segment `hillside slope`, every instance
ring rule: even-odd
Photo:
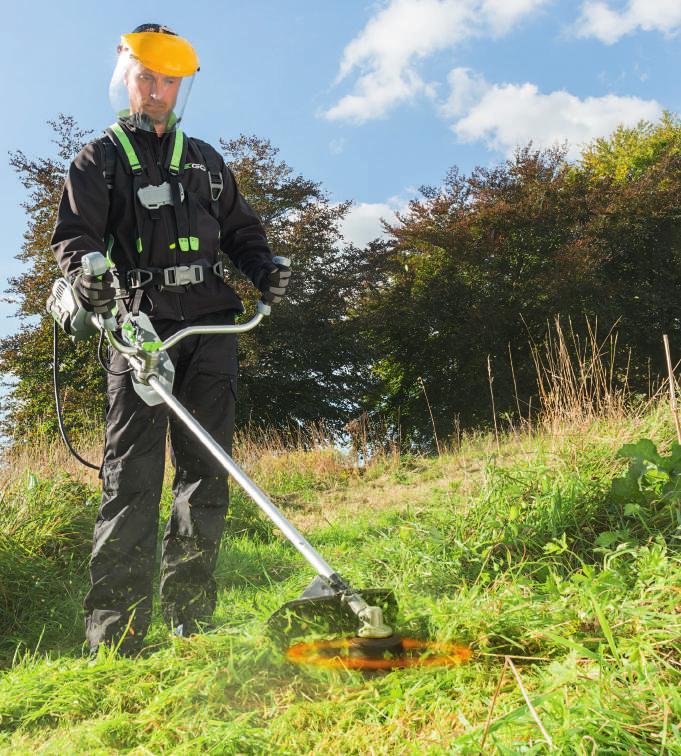
[[[661,465],[643,461],[635,485],[611,483],[627,471],[627,461],[615,455],[621,445],[646,436],[667,450],[672,434],[661,407],[641,417],[613,420],[557,434],[508,435],[497,448],[492,436],[468,437],[457,451],[436,458],[386,457],[359,471],[332,449],[265,456],[250,466],[258,480],[338,570],[356,585],[393,587],[401,606],[400,630],[470,645],[472,661],[452,668],[398,670],[375,676],[294,666],[265,634],[265,620],[280,604],[297,596],[312,576],[297,554],[237,493],[217,568],[220,592],[215,631],[188,640],[171,639],[158,618],[149,637],[149,652],[135,661],[102,654],[93,663],[83,656],[80,605],[86,584],[89,537],[98,497],[92,483],[54,472],[15,470],[0,512],[0,752],[7,753],[418,753],[545,753],[551,743],[559,753],[681,753],[681,520],[675,468],[669,476]]]

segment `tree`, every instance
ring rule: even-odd
[[[528,323],[532,336],[540,337],[548,312],[579,309],[579,298],[575,299],[573,249],[575,228],[584,212],[584,196],[571,182],[562,150],[534,151],[528,148],[494,169],[478,168],[467,178],[452,168],[441,188],[423,187],[422,198],[411,202],[409,208],[390,229],[391,284],[368,297],[369,325],[380,360],[375,368],[382,381],[378,392],[372,398],[372,406],[399,418],[404,436],[421,446],[433,441],[429,402],[439,437],[448,436],[457,420],[468,427],[491,421],[487,366],[488,355],[494,367],[494,388],[501,410],[512,410],[514,387],[509,364],[509,347],[516,356],[527,354]],[[520,358],[516,367],[516,379],[525,399],[534,382],[530,360]]]
[[[368,320],[365,329],[371,336],[377,357],[375,370],[380,382],[368,400],[370,410],[386,412],[402,425],[402,436],[421,446],[433,443],[431,411],[439,437],[447,436],[458,419],[465,427],[486,424],[492,419],[486,359],[492,362],[496,411],[515,413],[517,395],[522,407],[536,400],[536,382],[528,341],[541,342],[556,316],[571,322],[577,336],[586,337],[588,319],[603,334],[616,327],[622,362],[630,358],[628,379],[634,391],[647,392],[650,373],[664,372],[660,338],[664,332],[681,342],[681,319],[678,315],[681,285],[681,125],[668,115],[658,124],[641,124],[633,129],[620,129],[588,146],[578,164],[567,163],[564,151],[523,149],[495,168],[478,168],[467,178],[452,168],[441,187],[426,187],[391,227],[388,251],[392,271],[389,284],[367,295]],[[515,375],[511,373],[509,351],[513,355]]]
[[[49,123],[55,134],[56,155],[45,158],[31,159],[19,150],[11,154],[10,163],[28,192],[28,198],[22,205],[27,215],[27,226],[21,251],[16,257],[27,265],[24,271],[9,281],[10,300],[18,306],[17,314],[21,324],[17,333],[0,340],[0,371],[13,377],[5,402],[3,424],[4,433],[18,440],[30,439],[36,432],[55,433],[57,429],[52,392],[52,320],[45,312],[45,303],[55,278],[61,275],[50,249],[50,242],[65,174],[71,161],[87,140],[91,132],[80,129],[71,117],[60,115],[58,119]],[[93,417],[101,413],[104,402],[102,371],[92,358],[92,344],[75,345],[62,335],[60,345],[67,423],[75,430],[88,426]]]
[[[356,410],[371,381],[366,348],[360,337],[360,323],[350,316],[355,294],[364,284],[366,269],[363,252],[351,245],[343,245],[339,226],[351,206],[349,202],[333,204],[319,184],[294,174],[291,168],[277,157],[278,151],[268,140],[242,136],[232,141],[220,140],[223,152],[245,197],[261,218],[274,252],[292,258],[292,279],[286,299],[273,307],[271,320],[241,341],[241,381],[240,420],[286,428],[292,420],[299,424],[322,421],[339,431]],[[258,295],[251,286],[241,282],[236,285],[248,308],[253,306]]]

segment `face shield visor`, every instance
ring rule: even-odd
[[[115,68],[109,88],[110,101],[118,118],[137,128],[159,133],[172,130],[180,123],[199,62],[194,49],[188,41],[176,35],[157,32],[142,32],[123,35]]]

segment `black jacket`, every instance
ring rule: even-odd
[[[201,262],[211,264],[217,261],[220,251],[227,255],[234,265],[257,286],[264,273],[272,269],[272,257],[261,222],[240,193],[233,175],[220,156],[224,188],[218,202],[218,220],[211,213],[209,176],[202,153],[214,149],[202,142],[200,148],[189,138],[183,172],[180,178],[186,195],[195,199],[196,233],[200,240],[200,250],[185,252],[170,248],[177,238],[174,209],[169,205],[161,206],[158,219],[153,221],[148,249],[138,253],[136,243],[138,234],[136,208],[131,176],[121,157],[117,157],[111,191],[107,186],[105,175],[106,154],[101,138],[86,145],[72,162],[65,183],[51,244],[60,269],[67,276],[77,270],[83,254],[96,250],[105,253],[110,233],[115,240],[110,256],[122,281],[127,271],[134,268],[164,268]],[[231,286],[207,270],[203,283],[186,286],[181,294],[154,286],[147,287],[139,309],[158,319],[183,320],[214,312],[243,310],[242,302]],[[159,138],[156,134],[124,126],[146,171],[149,184],[158,185],[168,178],[165,167],[172,140],[170,132]]]

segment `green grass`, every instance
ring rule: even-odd
[[[40,480],[23,473],[6,493],[0,515],[0,659],[0,753],[332,753],[336,754],[547,753],[551,751],[509,668],[491,708],[507,654],[557,754],[681,754],[681,518],[678,499],[664,499],[654,490],[640,507],[612,495],[611,484],[628,466],[615,455],[621,444],[647,435],[665,449],[673,435],[660,410],[641,417],[598,423],[558,438],[545,435],[506,437],[498,452],[492,439],[482,436],[467,440],[457,454],[386,461],[361,473],[316,452],[259,463],[255,474],[334,566],[356,585],[393,587],[401,605],[400,631],[468,644],[475,651],[469,664],[447,669],[410,669],[375,675],[295,667],[265,634],[266,617],[282,603],[297,596],[312,576],[295,551],[236,493],[217,569],[220,592],[215,631],[190,640],[170,639],[158,617],[149,636],[150,653],[136,661],[103,654],[93,663],[83,658],[80,601],[85,590],[88,545],[96,492],[70,478],[45,473]]]

